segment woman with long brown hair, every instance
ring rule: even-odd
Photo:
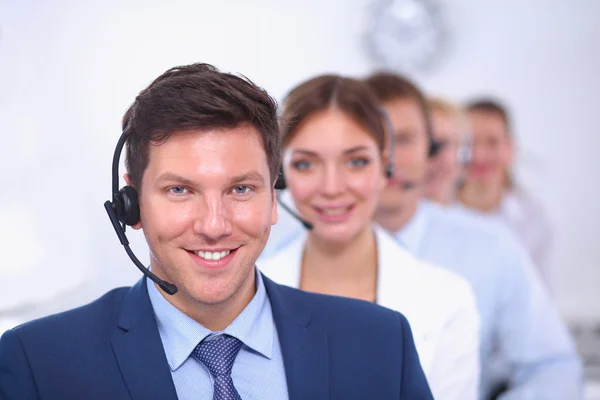
[[[410,323],[423,369],[436,399],[478,399],[479,365],[479,318],[473,293],[468,283],[455,273],[418,261],[394,239],[372,222],[381,192],[387,183],[386,171],[393,175],[393,163],[388,161],[386,148],[387,138],[385,117],[375,96],[365,84],[357,80],[331,75],[324,75],[304,82],[291,91],[284,102],[282,119],[283,151],[283,171],[289,194],[301,218],[307,222],[310,228],[270,258],[257,263],[259,269],[276,282],[307,291],[360,299],[376,303],[403,313]]]

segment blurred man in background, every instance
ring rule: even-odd
[[[469,280],[475,292],[481,317],[481,387],[482,399],[496,397],[500,387],[507,387],[502,399],[581,399],[583,381],[581,364],[572,341],[558,312],[540,281],[526,252],[509,231],[496,224],[461,213],[450,212],[441,206],[423,199],[430,159],[440,151],[440,145],[433,140],[427,101],[421,91],[406,78],[390,73],[377,73],[365,80],[379,97],[391,119],[395,133],[394,174],[382,195],[376,217],[377,222],[394,235],[402,244],[419,257],[457,272]]]

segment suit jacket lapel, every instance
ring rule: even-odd
[[[125,296],[117,330],[113,334],[111,340],[112,347],[122,375],[132,399],[138,400],[153,398],[171,400],[176,400],[177,396],[158,330],[153,310],[148,295],[145,277],[133,286]]]
[[[263,275],[263,279],[269,297],[283,357],[289,396],[289,400],[321,399],[329,397],[329,375],[327,337],[325,332],[311,318],[310,313],[306,309],[307,304],[299,301],[297,292],[285,287],[277,285]]]

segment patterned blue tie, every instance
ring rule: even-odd
[[[207,367],[214,379],[214,389],[213,400],[242,400],[234,386],[231,376],[232,367],[243,342],[232,336],[224,335],[212,340],[203,340],[194,350],[192,354],[197,360],[201,362]]]

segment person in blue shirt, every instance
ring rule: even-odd
[[[582,364],[568,331],[525,249],[510,231],[503,225],[462,208],[441,206],[424,198],[430,161],[442,149],[431,140],[429,108],[419,88],[406,78],[395,74],[379,73],[366,80],[384,104],[395,130],[395,162],[394,175],[382,193],[376,217],[377,222],[394,235],[401,244],[420,258],[457,272],[470,282],[474,290],[481,318],[480,348],[481,366],[481,399],[578,399],[582,398],[583,378]],[[301,224],[288,213],[283,212],[260,259],[272,257],[306,232]],[[292,203],[285,193],[281,198]]]
[[[400,242],[420,258],[440,265],[459,273],[471,283],[476,295],[481,318],[481,384],[482,398],[492,397],[496,387],[506,381],[507,388],[500,398],[505,399],[577,399],[582,397],[583,380],[581,363],[567,329],[525,250],[509,231],[501,226],[469,214],[450,211],[423,199],[425,182],[429,160],[440,149],[432,140],[427,101],[416,85],[402,76],[383,72],[372,75],[365,80],[379,98],[389,115],[394,128],[396,172],[383,192],[375,218],[380,225],[395,235]]]
[[[146,276],[132,287],[115,289],[88,305],[21,325],[4,333],[0,340],[0,399],[162,399],[265,400],[306,399],[433,399],[418,357],[409,324],[403,315],[365,301],[309,293],[278,285],[257,271],[255,264],[278,217],[274,189],[280,166],[280,139],[276,103],[266,92],[243,77],[221,72],[209,64],[193,64],[167,70],[138,95],[123,119],[124,128],[113,158],[113,199],[104,205],[122,244]],[[152,272],[147,271],[129,250],[123,226],[142,229],[150,250]],[[127,186],[118,190],[119,151],[126,145]]]

